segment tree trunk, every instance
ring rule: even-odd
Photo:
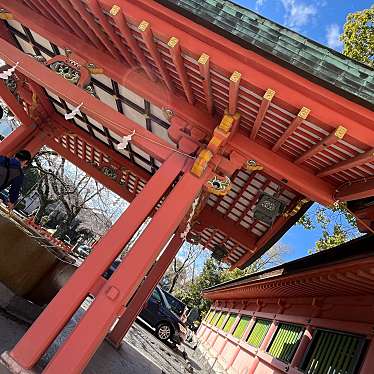
[[[35,217],[35,223],[39,225],[41,223],[41,219],[42,219],[46,212],[46,209],[49,204],[44,201],[40,199],[40,204],[39,208]]]
[[[180,273],[175,273],[172,280],[170,287],[168,291],[169,293],[173,293],[172,292],[174,289],[179,278]]]

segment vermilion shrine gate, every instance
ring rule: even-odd
[[[11,2],[1,0],[0,57],[8,64],[2,71],[15,66],[15,72],[0,84],[0,95],[22,123],[0,146],[0,154],[10,155],[22,147],[36,153],[45,144],[132,204],[95,248],[93,252],[9,354],[2,355],[15,372],[26,372],[34,366],[89,293],[95,294],[95,300],[76,328],[45,369],[45,373],[78,373],[82,371],[116,320],[122,316],[108,338],[117,346],[185,239],[212,250],[213,256],[242,269],[260,256],[278,240],[315,201],[327,206],[344,200],[360,218],[361,230],[373,231],[374,164],[373,70],[226,1],[218,0],[203,3],[171,0],[121,0],[115,4],[107,0],[15,0]],[[153,219],[112,277],[106,283],[101,276],[149,215]],[[68,121],[63,117],[81,104],[80,112]],[[117,145],[128,141],[126,148]]]

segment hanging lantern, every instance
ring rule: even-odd
[[[267,224],[272,225],[278,216],[283,213],[285,207],[285,203],[277,198],[267,193],[262,192],[259,198],[256,206],[254,212],[254,218]]]
[[[212,252],[212,256],[215,260],[220,261],[221,261],[228,255],[228,251],[227,250],[224,246],[220,245],[216,245],[213,250]]]

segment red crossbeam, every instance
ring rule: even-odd
[[[317,176],[322,177],[326,176],[355,167],[362,165],[366,163],[374,160],[374,148],[371,148],[371,149],[364,153],[360,154],[357,156],[340,162],[340,163],[333,165],[318,173]]]
[[[374,196],[374,179],[369,180],[363,179],[363,180],[347,184],[343,187],[337,191],[336,196],[335,194],[336,199],[343,201],[348,201],[362,199]]]

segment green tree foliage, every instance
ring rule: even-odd
[[[313,230],[319,228],[322,232],[320,239],[317,240],[314,248],[309,251],[310,253],[317,252],[335,247],[336,246],[340,245],[357,236],[358,233],[356,221],[355,217],[347,210],[345,203],[337,203],[332,207],[328,208],[318,205],[316,205],[299,220],[298,224],[302,226],[307,230]]]
[[[223,265],[210,257],[205,263],[202,272],[194,281],[191,281],[182,287],[174,289],[174,295],[185,303],[190,309],[194,307],[198,308],[201,316],[203,317],[209,309],[211,304],[209,300],[203,298],[202,293],[205,289],[209,288],[224,282],[230,281],[249,274],[260,271],[272,266],[278,265],[283,262],[285,254],[289,252],[289,247],[279,244],[274,246],[265,254],[250,266],[243,270],[239,269],[229,270],[226,265]]]
[[[346,21],[341,39],[344,43],[343,54],[356,60],[373,67],[374,65],[374,4],[371,8],[349,14]]]

